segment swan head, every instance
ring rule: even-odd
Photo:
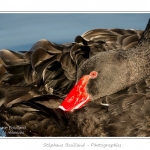
[[[125,59],[120,56],[114,51],[110,52],[102,52],[92,57],[84,62],[79,68],[77,72],[77,82],[76,84],[64,100],[59,107],[61,109],[65,111],[73,111],[74,109],[78,109],[80,108],[90,101],[93,101],[104,96],[106,96],[114,93],[122,89],[128,85],[129,83],[130,74],[128,71],[128,64]]]

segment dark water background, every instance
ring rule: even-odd
[[[21,50],[29,50],[34,43],[39,40],[44,38],[56,43],[63,44],[61,43],[73,42],[76,36],[81,34],[89,30],[97,28],[112,28],[135,29],[139,29],[144,30],[145,27],[150,17],[150,13],[9,13],[0,13],[0,49],[4,48],[16,51]]]

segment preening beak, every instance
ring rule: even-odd
[[[83,76],[73,88],[64,100],[60,105],[59,108],[63,110],[64,111],[73,111],[74,109],[78,109],[83,107],[84,105],[90,101],[90,96],[87,92],[86,90],[86,86],[90,78],[91,79],[97,77],[98,73],[95,71],[93,71],[88,75]]]

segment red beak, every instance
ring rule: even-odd
[[[82,107],[84,106],[82,105],[84,105],[90,101],[90,96],[86,91],[86,86],[89,80],[89,79],[97,77],[97,74],[99,74],[95,71],[93,71],[88,75],[83,76],[73,88],[64,100],[60,105],[59,108],[63,110],[64,111],[73,111],[74,109],[78,109]]]

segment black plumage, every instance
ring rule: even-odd
[[[89,74],[90,70],[94,70],[97,62],[97,66],[102,66],[102,64],[107,58],[108,66],[104,63],[103,67],[108,71],[108,74],[101,74],[101,70],[97,73],[101,76],[96,79],[107,80],[109,76],[115,76],[118,71],[123,70],[118,62],[123,62],[123,60],[127,58],[126,52],[135,51],[140,44],[140,47],[144,47],[141,43],[145,44],[146,39],[144,39],[146,34],[149,34],[149,25],[141,38],[143,31],[137,30],[111,29],[99,29],[91,30],[81,35],[76,37],[74,42],[66,44],[57,44],[50,42],[47,40],[41,40],[34,44],[30,51],[24,52],[15,52],[8,50],[0,50],[0,126],[5,128],[6,136],[149,136],[149,90],[150,84],[148,76],[133,83],[115,90],[116,84],[112,83],[114,79],[110,78],[112,85],[97,84],[99,80],[91,81],[88,83],[89,93],[92,94],[92,100],[85,106],[81,109],[70,112],[65,112],[57,108],[70,91],[78,79],[85,74]],[[99,91],[95,90],[103,87],[105,91],[103,95],[99,95]],[[113,49],[112,57],[105,58],[105,54],[110,54]],[[113,68],[113,72],[109,73],[109,68],[110,64]],[[113,87],[114,91],[109,92],[109,87]],[[109,104],[109,106],[102,105],[105,103]],[[101,59],[101,54],[104,57]],[[10,127],[16,127],[16,129]],[[119,80],[120,78],[115,77]]]

